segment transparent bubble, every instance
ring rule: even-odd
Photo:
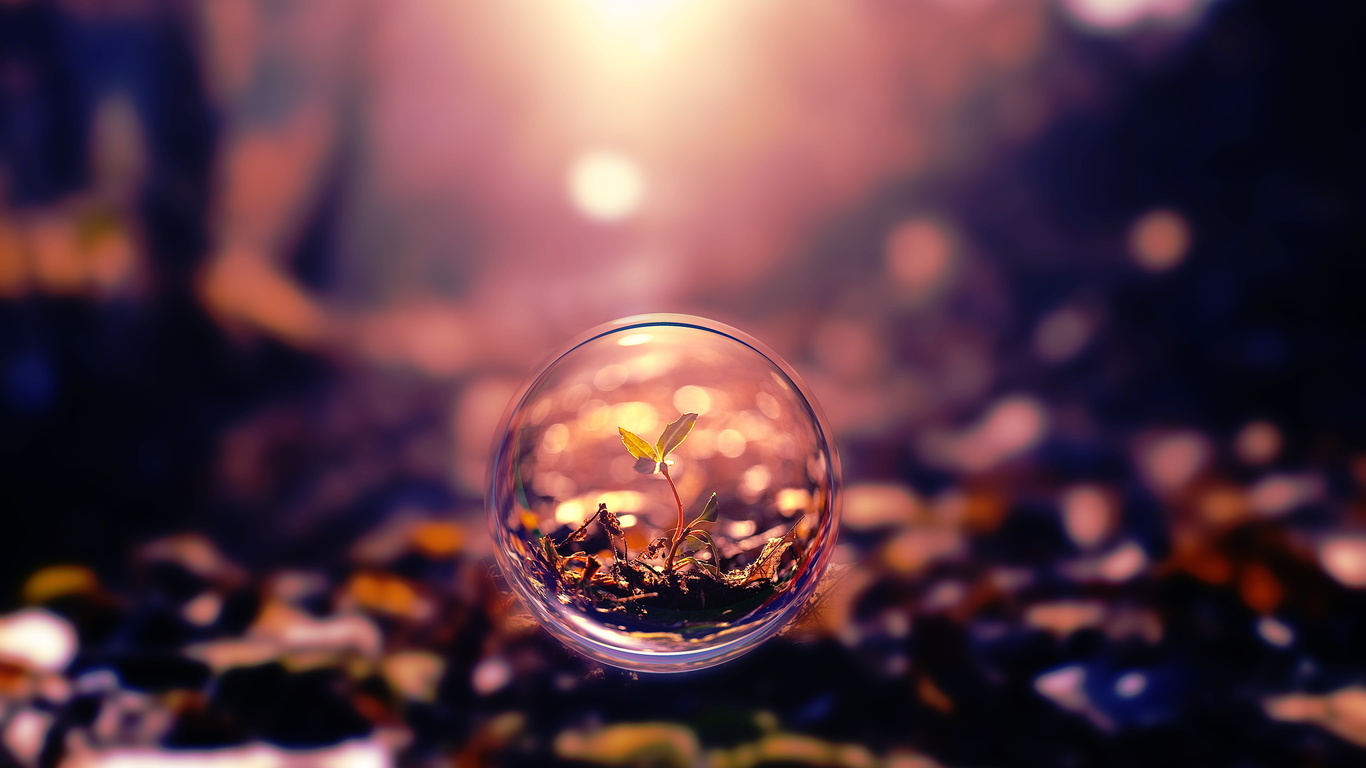
[[[647,315],[618,320],[588,331],[551,359],[512,400],[495,448],[489,482],[490,523],[498,559],[506,578],[533,614],[563,643],[601,662],[638,671],[672,672],[706,667],[734,658],[774,635],[801,610],[817,586],[834,543],[838,516],[839,464],[825,419],[790,367],[756,340],[721,323],[684,315]]]

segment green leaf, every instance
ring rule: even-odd
[[[692,429],[698,417],[698,413],[685,413],[678,419],[666,426],[657,444],[659,460],[663,460],[669,453],[680,445]]]
[[[676,567],[681,568],[687,565],[694,565],[700,570],[717,579],[720,579],[720,572],[718,567],[714,564],[699,560],[693,557],[686,557],[681,559],[677,562]]]
[[[694,539],[704,546],[711,546],[713,542],[711,536],[708,532],[700,530],[690,530],[685,537],[685,541],[688,539]]]
[[[691,529],[700,524],[714,523],[718,520],[719,514],[719,504],[716,493],[713,493],[707,502],[702,513],[687,524],[687,529]]]
[[[653,446],[635,434],[619,426],[619,432],[623,442],[631,455],[638,459],[649,459],[656,462],[660,460]]]
[[[707,532],[698,530],[693,530],[688,532],[680,546],[680,552],[693,554],[705,550],[712,552],[712,556],[715,561],[717,557],[715,546],[710,536]]]
[[[642,474],[653,474],[659,470],[659,463],[648,457],[642,457],[637,459],[633,466],[634,470]]]
[[[719,516],[719,504],[716,493],[713,493],[707,502],[702,513],[697,520],[703,522],[716,522]]]

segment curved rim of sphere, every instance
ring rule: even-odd
[[[591,659],[624,669],[647,672],[681,672],[713,666],[738,657],[779,633],[805,606],[826,571],[841,510],[841,467],[837,449],[823,411],[795,370],[765,345],[747,334],[721,322],[691,315],[662,313],[632,316],[604,323],[584,333],[541,362],[509,402],[501,418],[489,462],[486,483],[486,504],[495,556],[506,580],[523,604],[553,636],[566,645]],[[830,487],[828,508],[813,538],[813,557],[789,587],[794,598],[774,615],[724,641],[707,643],[683,650],[647,650],[614,644],[597,632],[570,629],[557,614],[547,608],[524,580],[510,576],[521,565],[512,560],[506,536],[514,534],[504,525],[498,503],[498,471],[507,452],[515,447],[515,435],[510,429],[515,415],[559,362],[582,347],[604,337],[634,330],[664,326],[688,328],[729,338],[762,356],[788,379],[810,408],[819,440],[830,457],[827,470]],[[582,625],[591,625],[591,617],[583,617]]]

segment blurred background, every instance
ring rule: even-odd
[[[1366,287],[1362,83],[1366,5],[1324,0],[572,0],[2,0],[0,25],[0,766],[892,765],[897,766],[1347,766],[1366,760]],[[544,356],[581,331],[615,317],[654,311],[700,313],[752,333],[795,365],[824,407],[842,452],[846,485],[838,574],[793,632],[722,668],[680,676],[635,676],[566,652],[509,600],[490,561],[482,494],[489,445],[509,396]]]

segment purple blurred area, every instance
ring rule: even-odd
[[[1244,0],[524,0],[0,0],[0,766],[892,765],[899,766],[1355,766],[1366,758],[1366,268],[1366,121],[1360,108],[1366,12],[1353,2]],[[675,677],[635,677],[570,655],[509,602],[492,569],[482,501],[488,449],[509,396],[545,355],[587,327],[647,311],[711,316],[756,336],[797,368],[825,409],[843,456],[846,491],[839,575],[795,632],[719,669]]]

